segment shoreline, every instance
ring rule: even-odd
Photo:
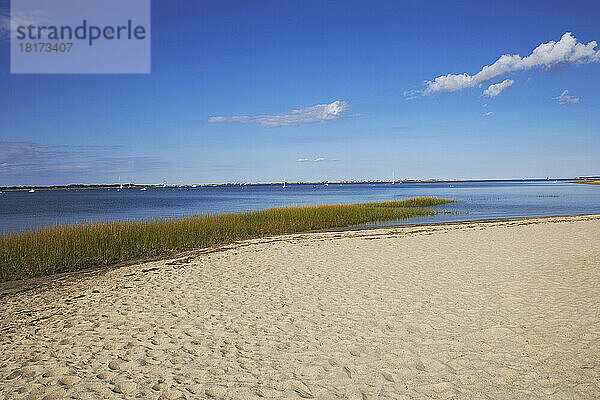
[[[580,184],[595,185],[600,185],[600,180],[585,180],[581,181],[569,181],[565,183],[569,183]]]
[[[32,277],[23,279],[0,282],[0,299],[4,296],[37,288],[41,286],[52,285],[58,281],[82,278],[89,276],[101,275],[107,272],[125,267],[140,265],[153,262],[174,260],[193,255],[215,253],[228,250],[232,247],[243,246],[247,243],[265,240],[269,241],[282,240],[289,236],[307,235],[325,233],[366,232],[378,230],[386,230],[404,228],[415,228],[440,227],[458,225],[456,226],[479,224],[485,225],[504,222],[524,222],[528,224],[543,222],[553,219],[559,219],[563,218],[569,220],[587,216],[593,219],[600,219],[600,214],[573,214],[567,215],[532,217],[500,218],[463,221],[397,225],[376,226],[370,227],[343,227],[269,236],[239,241],[215,247],[199,248],[163,256],[158,256],[127,261],[105,266],[96,266],[78,270],[62,272],[56,274]],[[551,223],[571,222],[569,221],[558,220]]]
[[[180,257],[71,276],[31,290],[4,294],[0,323],[0,351],[5,359],[0,368],[0,394],[20,398],[191,398],[317,398],[481,398],[599,398],[597,381],[600,365],[600,269],[600,215],[519,219],[326,232],[300,233],[240,241],[217,250],[206,249]]]
[[[457,221],[432,222],[409,224],[385,225],[381,226],[363,227],[346,227],[336,228],[329,230],[328,229],[311,231],[306,233],[336,232],[355,231],[378,229],[410,227],[429,226],[438,226],[458,224],[464,224],[483,223],[481,224],[510,221],[525,221],[530,220],[545,219],[577,217],[600,217],[600,214],[590,213],[592,214],[576,214],[558,215],[546,216],[524,217],[491,218]]]
[[[427,179],[367,180],[344,180],[322,181],[301,181],[285,182],[287,185],[309,185],[340,184],[391,184],[414,183],[458,183],[481,182],[516,182],[559,181],[563,183],[583,183],[600,184],[600,181],[582,181],[575,178],[524,178],[490,179],[466,179],[454,178],[442,179],[433,178]],[[263,186],[282,185],[284,182],[223,182],[219,183],[206,183],[170,184],[165,186],[159,183],[140,184],[128,183],[123,185],[123,189],[156,188],[195,188],[218,187],[243,186]],[[31,189],[40,190],[74,190],[97,189],[114,189],[119,188],[119,183],[111,184],[80,184],[45,186],[8,186],[0,187],[1,191],[26,191]]]
[[[201,248],[219,246],[247,239],[343,226],[357,226],[385,221],[403,220],[421,216],[432,216],[445,211],[431,207],[455,202],[454,200],[434,197],[414,197],[400,200],[347,204],[311,205],[301,205],[233,213],[201,214],[180,218],[115,221],[53,226],[27,232],[0,236],[0,281],[7,281],[82,269],[95,266],[105,266],[147,258],[169,256],[178,252]]]

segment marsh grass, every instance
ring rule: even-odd
[[[60,225],[23,233],[0,236],[0,281],[5,281],[110,265],[122,262],[168,255],[197,248],[213,247],[247,239],[267,236],[406,219],[413,217],[434,215],[443,211],[424,207],[445,204],[453,200],[428,197],[386,202],[343,205],[298,206],[234,213],[199,215],[177,219],[112,222],[93,222],[75,225]]]
[[[437,197],[416,197],[400,200],[396,200],[373,203],[366,203],[369,205],[376,207],[428,207],[446,204],[454,201],[446,199]]]

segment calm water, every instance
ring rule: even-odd
[[[456,199],[457,203],[441,207],[460,213],[406,220],[402,223],[421,223],[503,218],[600,213],[600,186],[571,184],[561,181],[489,181],[485,182],[445,182],[388,184],[330,184],[326,187],[322,185],[289,185],[285,190],[279,185],[203,187],[193,188],[148,188],[146,192],[138,189],[125,189],[119,193],[115,189],[39,190],[34,193],[23,191],[11,191],[0,194],[0,233],[16,232],[59,223],[76,223],[88,221],[178,217],[200,213],[217,213],[259,209],[277,206],[308,204],[347,203],[400,199],[417,196],[438,196]]]

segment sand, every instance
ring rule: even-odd
[[[1,286],[0,345],[0,398],[93,398],[215,398],[238,399],[280,398],[415,399],[600,399],[600,215],[366,230],[293,235],[243,242],[217,252],[198,251],[183,258],[128,266],[101,272],[68,275],[31,287]]]

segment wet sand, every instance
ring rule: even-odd
[[[0,399],[200,398],[255,399],[265,398],[426,399],[589,399],[600,398],[600,215],[403,227],[292,235],[243,242],[216,252],[199,251],[178,259],[152,262],[92,273],[71,274],[30,287],[0,286]]]

